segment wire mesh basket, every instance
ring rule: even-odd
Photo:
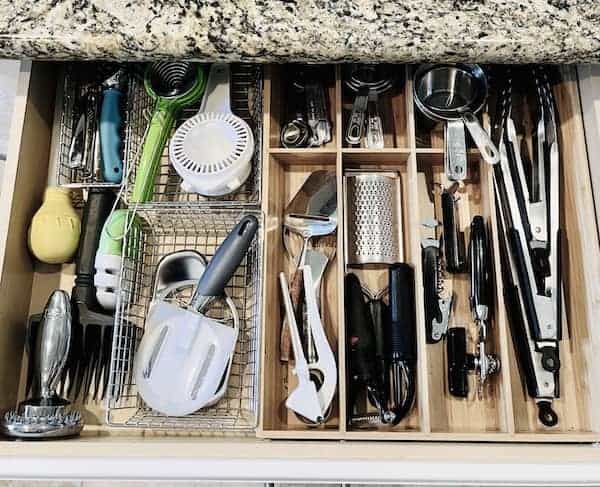
[[[168,145],[164,149],[154,186],[151,200],[145,206],[175,207],[197,205],[226,207],[231,206],[251,206],[260,204],[262,158],[261,154],[262,142],[262,113],[263,69],[260,65],[246,64],[232,64],[230,90],[232,111],[248,123],[253,133],[255,143],[251,164],[251,172],[245,183],[237,190],[230,194],[217,197],[207,197],[194,193],[184,191],[181,187],[182,179],[169,162]],[[145,133],[148,125],[154,102],[144,88],[142,80],[137,80],[128,100],[129,123],[127,127],[125,159],[128,170],[125,195],[126,201],[130,202]],[[173,131],[182,123],[196,114],[201,106],[200,101],[181,110]]]
[[[123,247],[131,249],[123,259],[121,273],[121,291],[114,334],[109,383],[110,396],[108,401],[107,424],[118,426],[167,430],[243,432],[256,429],[258,416],[260,313],[262,237],[260,228],[246,256],[227,285],[226,292],[235,304],[240,317],[239,334],[227,389],[224,397],[216,404],[190,415],[178,417],[166,416],[150,409],[138,395],[133,370],[135,351],[144,332],[145,321],[152,298],[156,267],[162,257],[178,250],[197,250],[209,260],[233,227],[245,214],[253,214],[262,222],[260,212],[229,209],[216,210],[195,208],[161,209],[139,209],[136,215],[136,230],[129,232]],[[210,306],[210,316],[216,319],[229,319],[226,306],[218,302]],[[172,297],[180,305],[188,302],[191,292],[190,288],[186,293]]]
[[[56,180],[58,185],[71,188],[108,187],[119,187],[119,184],[102,181],[99,130],[99,123],[103,88],[101,83],[117,71],[118,65],[114,63],[95,63],[73,62],[65,65],[59,88],[59,102],[60,110],[58,116],[59,123],[58,150],[56,168]],[[83,112],[85,114],[83,126],[85,135],[84,150],[84,157],[80,164],[75,166],[71,162],[70,151]],[[121,111],[123,115],[122,134],[123,138],[127,132],[126,128],[129,123],[129,112],[127,108],[130,92],[136,86],[131,81],[134,75],[129,72],[127,79],[128,95],[121,98]]]

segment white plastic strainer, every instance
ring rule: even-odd
[[[230,103],[230,65],[216,63],[211,67],[204,96],[199,112],[181,125],[177,130],[170,142],[169,151],[170,160],[178,174],[183,178],[182,189],[189,192],[194,192],[207,196],[220,196],[233,192],[243,184],[250,174],[252,157],[254,148],[254,137],[248,124],[242,119],[232,113]]]

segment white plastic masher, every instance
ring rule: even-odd
[[[169,155],[171,163],[183,180],[182,189],[189,192],[195,192],[205,196],[221,196],[237,190],[247,179],[251,170],[251,162],[254,149],[254,137],[251,129],[245,121],[232,113],[230,102],[230,65],[217,63],[212,65],[208,79],[205,94],[198,113],[186,121],[177,129],[169,145]]]

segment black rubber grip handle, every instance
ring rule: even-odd
[[[415,281],[414,270],[409,264],[399,263],[391,266],[389,270],[389,293],[391,352],[391,362],[401,361],[408,362],[415,362],[417,357],[416,344],[416,317],[415,294]]]
[[[103,226],[111,211],[115,202],[116,196],[112,190],[101,188],[91,188],[88,192],[87,200],[83,210],[82,223],[82,229],[76,259],[76,275],[71,297],[77,302],[84,303],[91,309],[97,308],[96,294],[94,285],[95,259]]]
[[[519,233],[516,229],[510,228],[507,232],[507,237],[511,251],[516,263],[516,269],[518,281],[522,292],[523,303],[527,320],[531,334],[536,341],[541,338],[540,328],[534,300],[534,294],[535,290],[531,289],[529,281],[527,269],[525,261],[525,253],[527,250],[522,249]]]
[[[450,394],[457,397],[467,397],[468,393],[467,362],[466,339],[466,333],[465,328],[459,327],[449,328],[447,335],[447,373],[449,389]]]
[[[233,275],[245,256],[258,229],[259,224],[257,218],[252,215],[246,215],[237,223],[217,250],[205,270],[198,283],[195,294],[191,301],[191,305],[201,311],[203,306],[206,302],[206,298],[216,297],[222,295],[226,285]]]
[[[462,273],[464,265],[464,243],[460,241],[461,236],[458,227],[454,197],[450,192],[444,191],[441,196],[443,224],[443,231],[444,249],[446,264],[446,270],[451,273]]]
[[[443,318],[442,312],[439,305],[438,298],[438,278],[439,256],[439,248],[432,246],[422,248],[422,260],[423,278],[425,317],[426,338],[428,343],[437,343],[442,338],[434,339],[432,336],[433,331],[432,326],[433,321],[441,322]]]
[[[472,308],[479,306],[488,306],[490,294],[489,287],[489,266],[490,266],[485,222],[482,216],[478,215],[473,218],[470,229],[470,238],[469,251],[471,275],[470,277],[471,289],[471,304]]]
[[[518,358],[517,363],[521,373],[522,380],[524,379],[526,388],[530,397],[536,398],[538,394],[537,382],[534,365],[529,350],[529,343],[527,337],[527,333],[525,319],[521,311],[521,304],[517,287],[512,284],[505,284],[503,292],[506,309],[511,311],[507,315],[514,347]]]
[[[352,376],[358,382],[368,383],[374,378],[376,363],[375,355],[376,345],[372,322],[369,310],[364,300],[360,282],[356,275],[350,273],[345,276],[345,299],[346,329]]]
[[[513,185],[520,215],[523,222],[527,222],[528,223],[523,225],[525,233],[526,240],[531,242],[532,236],[531,229],[529,223],[529,218],[527,212],[528,202],[525,196],[524,190],[520,183],[519,184],[520,178],[518,171],[517,164],[516,150],[518,150],[508,138],[507,134],[505,133],[506,146],[507,152],[507,159],[511,177],[515,184]]]
[[[375,344],[375,357],[378,365],[377,367],[378,373],[383,374],[385,356],[386,354],[386,347],[389,342],[389,311],[387,306],[380,297],[379,299],[370,299],[367,304],[372,321]]]

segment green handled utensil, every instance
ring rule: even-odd
[[[147,93],[155,100],[155,104],[151,119],[145,137],[140,160],[135,179],[131,202],[136,203],[148,202],[152,196],[154,183],[164,148],[170,135],[178,114],[181,109],[198,101],[205,90],[206,80],[202,67],[194,63],[186,62],[156,62],[149,65],[145,73],[144,83]]]

